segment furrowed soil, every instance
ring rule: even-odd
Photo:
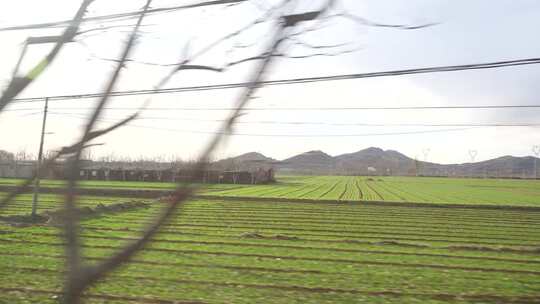
[[[492,204],[484,208],[464,203],[447,208],[448,204],[388,204],[349,202],[353,197],[377,197],[392,188],[393,198],[407,195],[397,187],[351,177],[329,181],[324,177],[314,177],[311,182],[321,179],[321,185],[298,185],[287,198],[288,186],[255,186],[216,191],[245,191],[246,197],[221,197],[214,192],[211,200],[198,198],[186,203],[149,246],[129,263],[86,292],[85,301],[90,303],[540,303],[540,211],[534,208],[491,208],[502,204]],[[19,226],[9,223],[0,224],[0,303],[57,303],[61,293],[64,259],[64,241],[59,227],[43,224]],[[100,214],[82,221],[83,254],[89,263],[99,262],[128,242],[133,240],[158,213],[162,203],[147,199],[148,206]],[[107,205],[116,206],[128,198],[82,196],[79,205],[93,209]],[[31,195],[23,195],[1,212],[14,215],[29,213]],[[42,211],[60,209],[62,197],[55,194],[43,194],[40,207]],[[322,198],[336,192],[338,197],[331,201]],[[317,200],[301,199],[306,195],[318,195]],[[261,194],[262,188],[269,195],[280,195],[275,199]],[[421,195],[432,196],[425,190]]]

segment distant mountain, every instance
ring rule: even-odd
[[[336,168],[338,172],[364,174],[382,174],[386,175],[397,174],[402,175],[411,174],[415,167],[415,161],[412,159],[396,151],[390,150],[385,151],[379,148],[372,147],[356,152],[347,154],[339,155],[334,158],[336,162]]]
[[[534,177],[534,157],[521,157],[505,156],[490,160],[475,163],[453,164],[446,165],[415,160],[397,151],[391,150],[383,150],[375,146],[352,153],[343,154],[333,157],[320,150],[308,151],[280,161],[267,157],[260,153],[254,152],[243,154],[239,156],[218,161],[213,163],[212,167],[223,170],[249,170],[264,167],[272,166],[280,172],[303,174],[336,174],[359,175],[415,175],[436,176],[519,177]],[[540,161],[537,157],[538,164],[540,168]]]
[[[288,171],[300,173],[309,173],[310,171],[323,172],[333,171],[335,167],[335,161],[333,157],[319,150],[309,151],[289,158],[282,161],[278,164],[278,168],[283,171]]]
[[[216,162],[212,163],[211,168],[218,170],[249,170],[256,169],[260,167],[265,167],[272,166],[277,160],[264,156],[263,154],[256,152],[250,152],[234,157],[223,159]]]
[[[267,157],[264,155],[258,152],[249,152],[251,153],[247,153],[231,158],[234,159],[236,161],[275,161],[274,159]]]
[[[481,162],[446,165],[431,164],[425,166],[425,175],[439,175],[462,176],[469,176],[471,175],[480,177],[484,176],[495,177],[516,177],[529,178],[534,176],[535,163],[535,157],[530,156],[524,157],[505,156]],[[538,164],[536,165],[540,166],[540,159],[536,158]]]
[[[287,159],[283,160],[283,162],[302,162],[306,163],[317,162],[329,162],[333,160],[333,157],[319,150],[312,150],[314,151],[309,151],[292,157]]]

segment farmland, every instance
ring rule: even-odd
[[[86,292],[86,303],[426,303],[540,303],[540,209],[536,209],[540,196],[538,182],[509,180],[462,180],[426,178],[296,176],[281,178],[276,185],[207,185],[196,198],[184,204],[175,217],[148,247],[131,262]],[[64,258],[62,231],[51,225],[14,225],[0,224],[0,303],[56,303],[61,289]],[[160,202],[151,201],[146,207],[88,217],[82,221],[83,253],[90,262],[99,261],[137,235],[159,210]],[[173,184],[84,182],[82,187],[124,189],[171,189]],[[78,206],[92,208],[98,205],[130,201],[136,198],[82,195]],[[2,211],[2,216],[28,214],[32,195],[24,194]],[[56,194],[41,194],[40,211],[60,209],[63,196]],[[405,202],[410,201],[425,203],[418,205],[365,204],[361,200]],[[61,187],[60,181],[44,181],[45,187]],[[486,204],[508,207],[504,209],[482,208]],[[3,185],[15,185],[17,180],[1,180]],[[442,208],[449,203],[465,204]],[[474,204],[476,208],[467,208],[466,204]]]
[[[98,302],[107,297],[120,300],[131,298],[144,302],[183,300],[187,301],[248,303],[259,302],[289,303],[357,302],[364,300],[389,303],[430,301],[435,303],[480,301],[491,302],[531,301],[540,295],[540,258],[537,252],[540,241],[540,213],[512,211],[363,206],[356,204],[314,204],[213,201],[192,201],[184,206],[179,217],[167,226],[154,243],[129,266],[114,274],[112,278],[99,284],[89,292],[89,298]],[[28,295],[40,302],[47,302],[60,288],[60,272],[62,268],[62,240],[57,229],[52,227],[37,227],[17,228],[3,226],[0,241],[1,286],[8,298],[15,299]],[[84,221],[85,255],[92,260],[98,260],[109,252],[134,236],[156,211],[156,207]]]
[[[244,185],[220,184],[202,185],[201,195],[207,195],[229,197],[299,199],[312,200],[372,201],[409,202],[426,203],[490,205],[540,206],[540,181],[526,180],[476,179],[405,177],[365,177],[343,176],[278,176],[278,183],[266,185]],[[129,189],[162,191],[173,189],[174,183],[128,182],[94,181],[82,181],[81,186],[88,189],[114,189],[123,190]],[[0,179],[0,186],[13,186],[21,181],[11,179]],[[62,187],[63,181],[43,181],[44,187]]]
[[[469,204],[540,205],[540,181],[480,179],[425,178],[421,177],[380,177],[316,176],[312,177],[304,176],[284,176],[279,178],[279,184],[217,191],[211,192],[226,196],[236,196],[309,199],[318,200],[376,201]]]

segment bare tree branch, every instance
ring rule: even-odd
[[[135,25],[133,24],[121,24],[123,25],[103,26],[97,27],[79,31],[76,33],[75,37],[79,37],[73,41],[77,42],[80,42],[92,37],[102,35],[112,30],[117,29],[127,28],[131,28]],[[155,25],[153,24],[144,24],[146,25],[141,25],[141,27],[150,27]],[[124,33],[127,31],[121,30],[120,29],[119,33]],[[138,32],[142,33],[144,32],[140,31]],[[87,47],[89,46],[84,45]],[[130,32],[129,30],[128,33]]]
[[[141,238],[128,245],[105,262],[94,267],[90,267],[85,269],[88,279],[88,284],[91,284],[129,259],[139,250],[144,247],[159,230],[162,225],[167,222],[176,211],[179,205],[191,195],[193,189],[187,186],[179,184],[173,195],[173,197],[163,211],[157,218],[153,220],[151,226],[146,229]],[[226,130],[230,130],[241,109],[247,102],[258,86],[260,80],[270,61],[271,56],[267,56],[267,60],[262,63],[259,68],[252,81],[252,85],[247,87],[237,103],[239,108],[230,116],[223,127]],[[216,135],[204,151],[195,168],[194,172],[199,172],[203,171],[207,160],[222,138],[222,135]],[[272,51],[275,50],[282,40],[277,40],[272,43]],[[280,35],[284,27],[280,27],[275,36]]]
[[[105,261],[95,266],[82,268],[82,285],[87,286],[95,282],[119,266],[127,261],[137,252],[149,243],[154,235],[158,232],[161,226],[169,220],[176,211],[179,205],[191,195],[193,188],[179,183],[171,199],[171,200],[161,213],[144,232],[141,237],[124,248]],[[299,21],[291,23],[286,21],[286,17],[292,15],[285,15],[282,23],[275,32],[272,42],[266,57],[260,64],[252,76],[252,80],[239,97],[237,103],[237,109],[231,114],[222,127],[223,131],[230,132],[237,118],[242,115],[241,111],[257,90],[265,72],[272,61],[273,57],[272,55],[284,40],[283,32],[288,28],[294,26],[299,22],[310,20],[317,17],[320,13],[310,15]],[[205,168],[207,160],[210,158],[212,153],[223,138],[223,135],[216,135],[209,143],[199,159],[195,167],[194,174],[201,172]]]
[[[342,13],[337,15],[338,16],[351,20],[360,25],[374,27],[392,28],[396,29],[407,30],[413,30],[420,29],[433,26],[440,23],[428,23],[417,25],[388,24],[379,23],[368,20],[368,19],[345,12]]]
[[[315,49],[331,49],[338,48],[350,45],[350,43],[339,43],[335,44],[321,45],[311,44],[302,40],[297,37],[289,37],[286,39],[293,41],[293,45],[298,45],[306,48]]]
[[[274,7],[270,9],[256,19],[250,22],[237,30],[230,33],[216,40],[194,54],[188,57],[189,42],[182,51],[181,59],[183,58],[180,62],[163,64],[129,59],[132,62],[145,65],[169,67],[174,67],[155,87],[161,87],[169,81],[178,71],[185,70],[195,70],[195,65],[190,65],[190,63],[199,57],[209,52],[217,46],[238,36],[250,29],[256,25],[266,22],[275,12],[278,8],[282,7],[288,0],[284,0]],[[115,59],[103,58],[91,53],[91,56],[97,59],[107,61],[117,62],[119,60]],[[217,71],[223,68],[219,68],[207,66],[201,66],[203,70]],[[189,66],[186,69],[185,66]]]
[[[262,17],[257,19],[241,29],[226,36],[209,45],[195,55],[190,57],[186,57],[186,48],[184,51],[184,60],[178,63],[172,63],[164,64],[133,60],[128,60],[140,64],[154,66],[161,66],[163,67],[174,66],[178,67],[169,74],[170,78],[177,72],[183,70],[202,70],[218,72],[223,72],[228,68],[233,66],[252,61],[265,59],[265,54],[240,59],[229,63],[222,67],[215,67],[204,65],[190,65],[189,62],[202,55],[217,45],[236,36],[255,25],[264,22],[268,16],[280,6],[276,6],[271,9]],[[286,16],[284,20],[287,27],[291,27],[300,22],[317,20],[323,12],[316,11]],[[295,41],[296,44],[309,48],[315,49],[336,48],[348,45],[345,43],[330,45],[313,45],[300,40],[297,37],[300,33],[292,33],[285,39]],[[295,56],[287,56],[283,54],[276,54],[271,56],[284,57],[292,59],[299,59],[322,56],[336,56],[340,54],[353,53],[356,49],[327,54],[320,53]],[[247,48],[256,44],[257,42],[250,44],[244,44],[234,45],[233,48]],[[93,55],[94,58],[106,61],[118,62],[118,59],[112,59],[104,58]],[[309,28],[300,32],[304,33],[313,29]],[[328,7],[329,10],[332,6],[334,1]],[[336,15],[329,17],[335,17]]]
[[[82,141],[67,147],[64,147],[40,166],[39,171],[43,172],[49,170],[52,165],[60,158],[77,152],[78,150],[87,148],[95,145],[85,145]],[[17,196],[24,193],[30,189],[33,182],[37,176],[35,172],[31,178],[25,180],[23,184],[18,186],[15,190],[11,191],[8,195],[0,200],[0,209],[5,207]],[[105,129],[91,132],[88,137],[89,138],[87,141],[95,139],[108,133],[120,127],[125,125],[138,117],[139,113],[138,112],[124,119]]]
[[[59,152],[61,157],[62,156],[70,154],[77,153],[77,151],[89,146],[90,145],[85,145],[85,142],[88,142],[96,138],[104,135],[108,133],[113,131],[118,128],[125,125],[135,119],[139,116],[139,112],[138,112],[124,119],[105,129],[90,132],[84,141],[80,141],[79,143],[72,145],[68,147],[63,147]]]
[[[78,30],[82,19],[88,7],[94,0],[84,0],[78,10],[70,25],[58,39],[53,49],[24,77],[13,77],[0,98],[0,113],[9,103],[9,102],[25,89],[30,83],[40,76],[43,71],[54,61],[60,51],[67,42],[71,41]]]
[[[244,2],[249,0],[212,0],[214,1],[209,1],[192,4],[181,5],[169,7],[156,8],[147,10],[146,14],[152,14],[176,11],[195,8],[217,5],[231,4]],[[84,18],[80,21],[83,23],[94,21],[106,22],[109,21],[127,20],[139,17],[144,11],[136,11],[134,12],[121,13]],[[10,31],[34,29],[41,29],[51,27],[62,27],[70,24],[71,20],[61,21],[44,23],[25,25],[0,28],[0,32],[5,31]]]
[[[139,18],[127,42],[117,67],[113,73],[103,96],[94,110],[83,133],[80,143],[81,145],[73,157],[69,167],[68,178],[67,193],[65,201],[65,211],[67,215],[64,224],[64,230],[66,242],[66,250],[68,274],[66,278],[64,294],[64,302],[72,304],[76,304],[80,302],[80,297],[87,285],[84,272],[81,265],[80,248],[78,232],[79,228],[79,221],[75,206],[75,193],[80,163],[80,159],[84,146],[91,136],[97,134],[92,132],[93,128],[103,109],[108,102],[108,98],[116,83],[126,59],[128,59],[137,36],[138,31],[146,12],[149,8],[152,0],[147,0],[142,13]]]
[[[330,49],[342,47],[344,45],[324,46],[311,45],[299,40],[290,39],[297,34],[295,30],[302,24],[310,24],[321,18],[329,18],[325,16],[336,0],[327,0],[326,4],[319,10],[298,13],[294,13],[294,5],[300,0],[284,0],[281,4],[244,27],[223,37],[190,56],[188,52],[189,44],[184,48],[181,61],[171,66],[171,71],[157,83],[156,88],[162,87],[178,72],[184,70],[195,70],[221,72],[232,66],[246,62],[257,61],[249,80],[236,100],[234,109],[223,122],[218,130],[205,147],[194,167],[193,176],[201,173],[206,167],[208,161],[218,146],[231,134],[238,118],[245,114],[244,109],[261,87],[267,71],[277,58],[306,58],[320,56],[334,56],[352,51],[348,50],[332,53],[318,53],[302,55],[290,55],[286,53],[287,41],[296,41],[296,44],[313,49]],[[150,243],[161,227],[175,215],[182,203],[186,201],[196,189],[190,185],[178,183],[170,199],[140,236],[107,258],[93,266],[85,264],[80,252],[79,228],[80,222],[79,215],[75,207],[78,174],[81,166],[81,159],[84,149],[96,144],[88,143],[119,128],[136,119],[141,111],[147,106],[149,98],[136,113],[104,129],[93,130],[108,102],[122,70],[126,63],[133,61],[129,58],[146,14],[150,11],[151,0],[147,0],[143,10],[134,26],[120,58],[114,61],[117,65],[109,80],[104,93],[88,119],[79,141],[73,145],[63,148],[42,166],[49,167],[61,156],[69,155],[68,182],[64,207],[66,215],[64,225],[67,275],[65,276],[63,303],[79,304],[83,293],[87,288],[109,274],[122,264],[127,262],[138,252]],[[233,39],[254,26],[267,21],[274,16],[279,11],[278,25],[274,28],[266,51],[260,55],[251,57],[228,63],[223,67],[215,67],[204,65],[192,64],[193,60],[220,44]],[[31,179],[13,192],[20,193],[27,190],[32,181]],[[242,1],[212,1],[222,3],[238,3]],[[301,32],[310,31],[309,27]],[[291,13],[284,13],[284,8]],[[10,194],[11,199],[17,194]],[[0,209],[5,205],[0,202]],[[71,36],[76,35],[76,29]]]
[[[342,2],[339,2],[340,10],[335,16],[344,18],[352,21],[362,26],[390,28],[402,30],[410,30],[421,29],[426,27],[430,27],[439,24],[437,23],[428,23],[417,25],[392,24],[381,23],[372,21],[366,18],[358,16],[354,14],[349,13],[349,10],[347,10]]]
[[[223,72],[223,69],[221,68],[217,68],[209,66],[197,65],[182,65],[176,69],[178,70],[176,71],[185,70],[202,70],[218,72]]]
[[[316,53],[301,55],[276,54],[272,56],[292,59],[304,59],[316,57],[333,57],[341,55],[348,54],[355,52],[356,52],[362,48],[352,48],[354,49],[343,50],[334,52]]]
[[[128,24],[124,25],[120,25],[106,26],[102,26],[94,28],[86,29],[87,30],[78,31],[75,36],[82,36],[92,32],[97,32],[108,31],[112,29],[122,28],[126,28],[127,27],[131,28],[135,26],[134,24]],[[151,24],[144,24],[146,25],[141,25],[141,27],[145,27],[152,26]]]

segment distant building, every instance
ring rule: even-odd
[[[184,165],[182,168],[175,168],[169,163],[143,162],[103,162],[83,161],[79,170],[78,175],[79,180],[125,181],[166,182],[211,183],[252,184],[257,184],[270,183],[275,181],[274,170],[271,168],[259,168],[248,170],[213,170],[196,171],[193,165],[189,166]],[[0,163],[0,177],[13,178],[28,178],[32,177],[35,171],[36,165],[36,161],[5,161]],[[42,171],[43,178],[62,180],[67,178],[67,170],[64,162],[58,162],[46,171]]]
[[[28,178],[32,177],[34,172],[36,163],[33,161],[21,161],[11,160],[9,161],[4,161],[0,162],[0,177],[11,178]]]

